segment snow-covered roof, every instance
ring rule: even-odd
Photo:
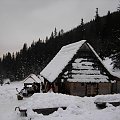
[[[88,59],[87,61],[86,58],[78,58],[72,63],[73,69],[71,72],[72,74],[72,78],[69,78],[68,81],[71,82],[92,82],[96,83],[101,82],[109,82],[108,79],[109,79],[108,76],[104,75],[103,76],[98,68],[94,68],[93,65],[94,64],[91,60],[91,63]]]
[[[102,75],[95,78],[94,77],[96,76],[87,75],[85,76],[81,76],[78,78],[68,79],[69,82],[83,82],[90,83],[88,82],[95,83],[104,82],[108,82],[107,77],[103,76]],[[100,77],[101,77],[101,78],[100,79]]]
[[[86,41],[87,40],[81,40],[83,41],[76,42],[62,47],[60,51],[58,53],[51,61],[43,70],[40,74],[41,75],[49,81],[52,82],[55,80],[65,67],[68,63],[70,61],[80,48]]]
[[[40,74],[42,76],[48,80],[49,82],[53,82],[58,76],[62,71],[68,64],[77,52],[82,46],[86,41],[87,40],[81,40],[81,41],[70,44],[62,47],[60,51],[58,53],[51,61],[43,70]],[[87,61],[86,63],[85,60],[82,63],[86,64],[84,65],[79,64],[79,61],[83,58],[79,59],[74,62],[77,62],[72,64],[74,69],[74,66],[76,69],[76,64],[78,68],[81,66],[81,69],[91,69],[92,71],[92,63]],[[95,51],[92,46],[88,43],[86,43],[90,49],[101,63],[104,66],[108,72],[110,74],[117,77],[119,76],[114,75],[112,72],[107,69],[102,60]],[[102,78],[104,79],[99,80],[102,82],[103,81],[105,82],[109,80],[103,76]]]
[[[41,81],[42,82],[44,83],[44,78],[40,75],[37,76]]]
[[[34,74],[30,74],[24,81],[24,83],[31,83],[35,82],[40,83],[42,81]]]

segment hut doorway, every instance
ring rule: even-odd
[[[88,83],[86,86],[86,95],[89,96],[94,96],[98,94],[98,85],[95,83]]]

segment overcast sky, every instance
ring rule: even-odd
[[[0,56],[2,56],[2,54],[6,54],[8,52],[14,52],[19,51],[22,47],[24,43],[28,43],[28,47],[32,42],[33,40],[36,41],[40,38],[43,39],[47,36],[49,37],[51,33],[54,29],[56,26],[57,30],[63,29],[65,31],[67,31],[75,27],[80,24],[82,18],[84,19],[84,23],[94,18],[96,9],[98,6],[100,16],[106,15],[108,10],[112,12],[117,10],[118,2],[120,0],[0,0]]]

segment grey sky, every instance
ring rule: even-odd
[[[97,7],[99,8],[99,12],[100,16],[106,15],[108,10],[112,12],[116,10],[117,10],[118,2],[120,0],[0,0],[0,52],[0,56],[1,56],[9,51],[10,52],[15,52],[21,49],[24,43],[28,43],[28,47],[32,42],[33,40],[36,41],[40,38],[43,39],[47,36],[50,36],[51,32],[53,31],[55,27],[59,30],[62,29],[65,31],[69,30],[80,24],[81,20],[81,18],[83,18],[85,22],[86,22],[94,18],[95,14],[95,11]]]

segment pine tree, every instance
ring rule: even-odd
[[[48,39],[47,35],[45,41],[47,43],[49,39]]]
[[[51,39],[55,38],[54,37],[54,35],[52,31],[50,38]]]
[[[54,35],[53,34],[54,38],[57,37],[57,30],[55,26]]]
[[[61,28],[60,34],[63,35],[64,34],[64,30],[62,29]]]
[[[101,19],[98,12],[98,8],[96,8],[96,13],[95,20],[95,24],[96,32],[95,30],[96,34],[96,44],[95,42],[96,46],[96,50],[98,53],[98,55],[101,51],[101,30],[102,32],[101,27],[102,27],[101,23]]]
[[[81,26],[80,24],[81,32],[81,39],[85,39],[85,31],[83,19],[82,17],[81,22]]]
[[[27,43],[24,43],[23,47],[22,52],[27,52]]]
[[[96,8],[96,13],[95,20],[99,19],[98,8]]]
[[[64,30],[62,28],[58,33],[58,35],[59,37],[63,35],[64,34]]]

